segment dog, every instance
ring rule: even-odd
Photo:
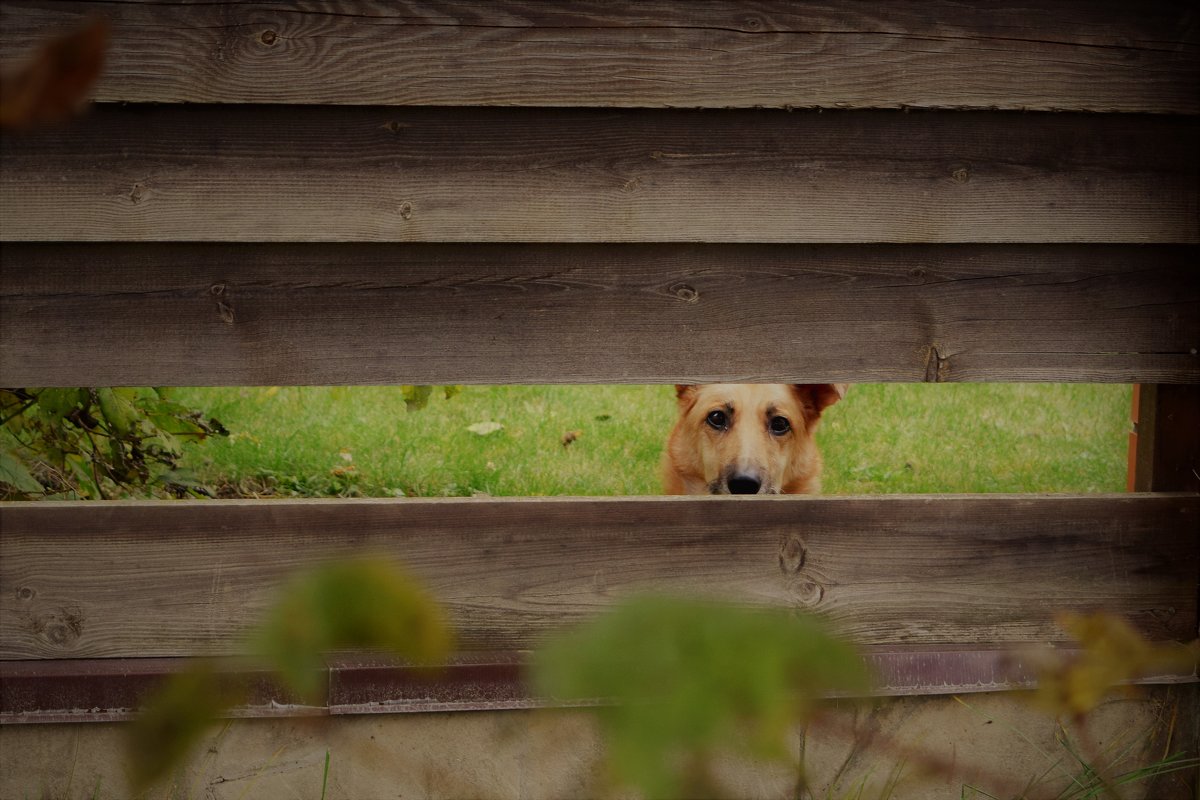
[[[845,396],[848,384],[709,384],[675,386],[680,415],[669,437],[663,459],[663,487],[666,494],[818,494],[823,462],[813,435],[824,410]]]

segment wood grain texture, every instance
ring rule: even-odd
[[[26,55],[32,43],[96,15],[112,20],[113,40],[106,75],[95,96],[101,101],[451,105],[773,107],[951,107],[1197,113],[1200,43],[1195,13],[1188,3],[1055,0],[1015,3],[964,4],[941,0],[896,4],[851,0],[798,4],[781,0],[610,4],[594,0],[551,3],[504,0],[496,2],[162,3],[7,0],[0,8],[0,57],[10,61]]]
[[[776,110],[411,109],[237,106],[101,107],[73,125],[0,141],[0,203],[4,240],[608,242],[631,241],[778,242],[1199,242],[1200,118],[1114,115],[859,111],[790,113]]]
[[[382,245],[60,244],[7,243],[0,264],[0,386],[223,385],[814,381],[1200,381],[1200,248],[1188,246],[1012,245]]]
[[[812,610],[826,614],[845,635],[860,643],[922,645],[1051,641],[1063,638],[1053,614],[1101,608],[1126,615],[1141,632],[1158,639],[1190,639],[1196,635],[1199,496],[1146,494],[1080,497],[1010,496],[719,499],[505,500],[56,503],[0,504],[0,597],[0,658],[167,656],[233,652],[286,576],[328,558],[372,553],[402,561],[448,608],[465,650],[510,650],[531,647],[552,631],[595,614],[618,598],[639,591],[702,593],[742,602]]]

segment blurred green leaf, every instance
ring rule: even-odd
[[[143,711],[127,728],[128,773],[135,793],[139,794],[181,762],[200,739],[217,716],[243,700],[241,692],[221,680],[212,664],[205,662],[196,662],[183,672],[171,676],[162,687],[148,699]]]
[[[562,702],[603,700],[596,712],[606,738],[614,777],[641,790],[648,797],[671,797],[706,789],[704,767],[714,751],[724,749],[764,758],[790,760],[785,738],[792,725],[804,719],[821,697],[833,691],[860,692],[870,685],[863,661],[850,646],[831,636],[817,620],[776,610],[742,608],[711,601],[649,596],[627,600],[609,613],[548,645],[535,660],[535,683],[543,694]]]
[[[270,668],[278,672],[289,686],[309,702],[319,699],[326,652],[347,649],[380,649],[422,665],[444,661],[452,645],[452,633],[439,606],[421,586],[386,560],[365,558],[332,563],[297,578],[287,588],[251,640]],[[128,745],[131,780],[139,792],[158,780],[183,760],[216,717],[245,701],[244,688],[219,675],[211,663],[201,662],[174,676],[147,703],[145,711],[131,727]]]
[[[297,692],[309,698],[317,692],[323,653],[341,649],[377,649],[399,655],[418,663],[433,663],[444,658],[451,648],[452,635],[440,608],[428,593],[404,573],[383,559],[361,559],[330,564],[290,585],[261,630],[257,641],[263,654]]]
[[[1114,687],[1141,676],[1157,672],[1194,670],[1200,657],[1200,643],[1181,644],[1176,642],[1154,643],[1148,641],[1122,617],[1104,613],[1082,614],[1064,613],[1058,616],[1058,622],[1080,645],[1079,653],[1052,659],[1039,670],[1038,685],[1033,697],[1035,704],[1056,715],[1080,717],[1094,709]],[[1130,692],[1133,687],[1121,687]]]

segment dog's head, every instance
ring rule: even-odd
[[[846,392],[847,384],[712,384],[675,386],[681,415],[670,437],[666,458],[668,490],[681,493],[744,494],[804,493],[818,491],[821,457],[812,436],[824,409],[838,401]]]

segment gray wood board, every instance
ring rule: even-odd
[[[1200,260],[1193,246],[1099,245],[709,245],[81,244],[7,243],[0,258],[0,386],[382,384],[815,381],[1079,381],[1200,383]]]
[[[1199,112],[1200,36],[1188,3],[1049,0],[1019,3],[964,4],[938,0],[911,3],[742,1],[605,3],[601,2],[385,2],[171,4],[8,0],[0,8],[0,57],[11,63],[28,57],[35,43],[98,16],[112,21],[112,39],[106,70],[95,94],[101,101],[400,105],[953,107],[1187,113]]]
[[[525,109],[244,106],[102,106],[75,123],[0,140],[0,210],[4,240],[75,240],[505,242],[1064,242],[1199,243],[1200,118],[1137,115],[866,111]]]
[[[1058,612],[1104,609],[1126,616],[1142,633],[1156,639],[1192,639],[1196,634],[1197,521],[1200,496],[1139,494],[1099,496],[887,496],[859,498],[687,498],[210,502],[7,503],[0,505],[0,649],[0,659],[175,656],[234,652],[287,576],[331,558],[373,554],[401,562],[447,607],[464,650],[509,650],[529,648],[562,627],[593,616],[622,596],[644,591],[688,593],[823,613],[845,635],[862,645],[1024,643],[1065,639],[1054,618]]]

